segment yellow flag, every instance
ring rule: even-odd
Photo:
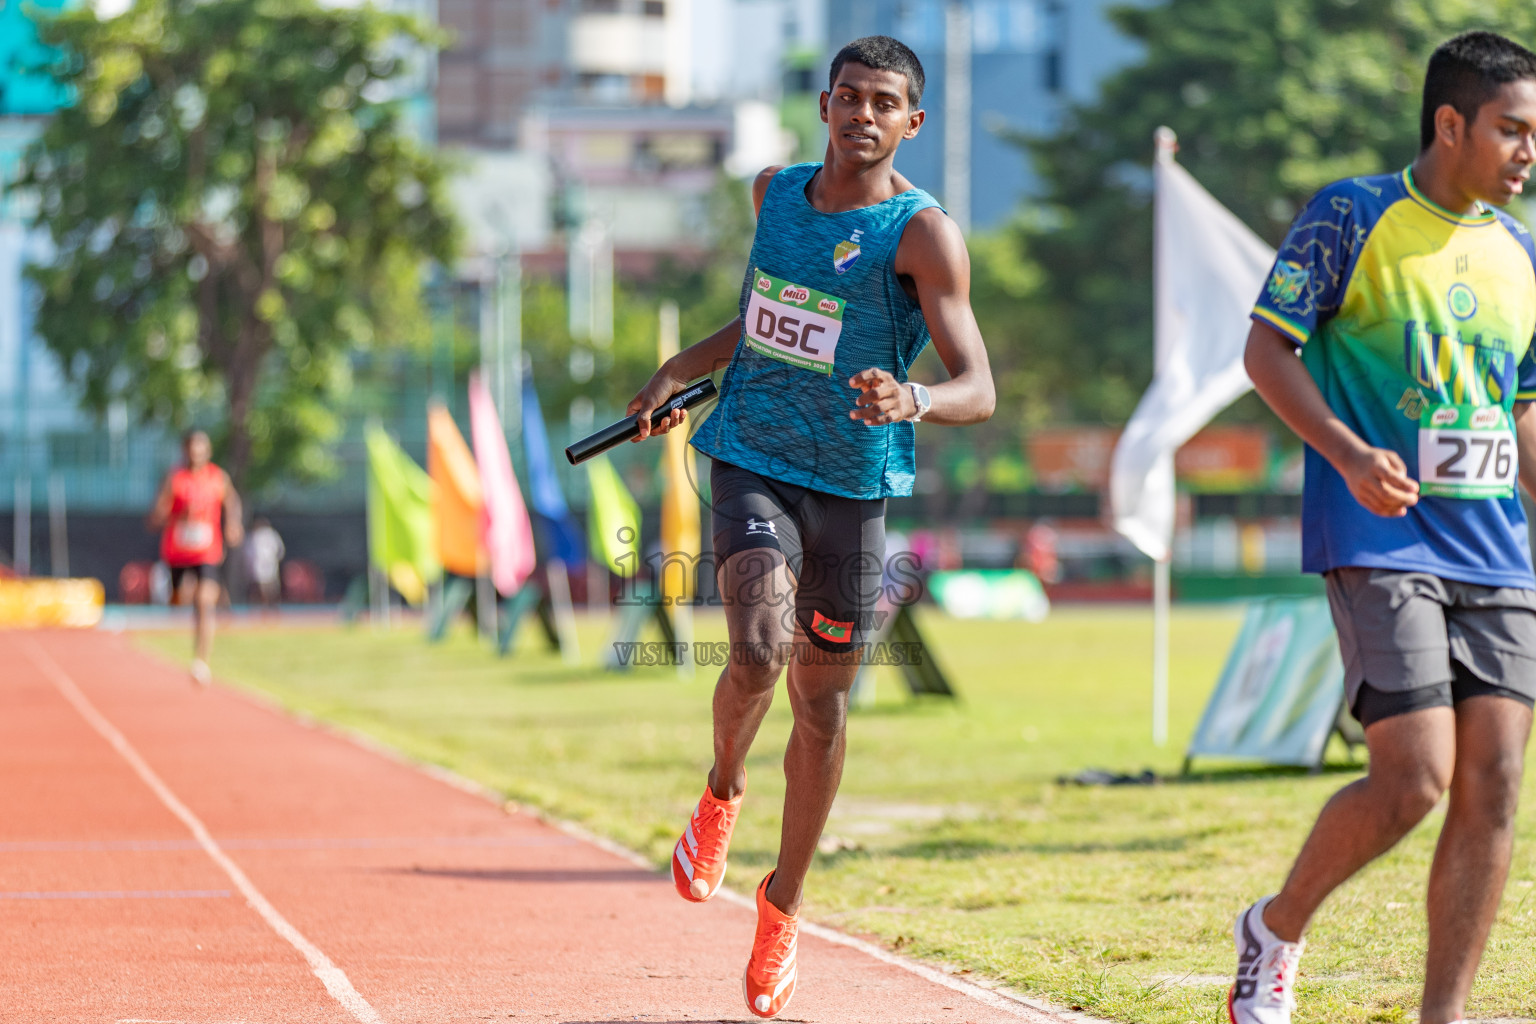
[[[701,551],[701,525],[694,457],[687,438],[687,426],[669,432],[664,438],[663,465],[663,495],[661,509],[661,532],[662,560],[659,568],[662,597],[669,604],[692,602],[694,595],[697,566]],[[678,352],[678,307],[669,301],[661,309],[659,339],[659,360],[663,363]]]
[[[589,527],[589,545],[592,557],[605,564],[613,573],[626,578],[634,575],[639,565],[640,509],[605,455],[587,461],[591,503],[588,511]]]
[[[428,473],[433,482],[434,539],[439,560],[447,571],[463,576],[478,576],[485,567],[485,557],[480,540],[483,493],[476,461],[450,413],[441,403],[434,402],[428,410]]]

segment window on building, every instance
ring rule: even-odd
[[[1058,93],[1062,91],[1064,83],[1063,68],[1063,55],[1060,49],[1051,49],[1044,54],[1043,65],[1043,74],[1044,86],[1047,91],[1053,93]]]
[[[588,102],[621,104],[630,101],[630,88],[629,75],[605,74],[583,73],[580,77],[580,91]]]
[[[784,75],[784,90],[786,94],[801,94],[819,91],[817,87],[819,83],[814,70],[807,67],[788,69]]]
[[[73,467],[107,463],[110,456],[110,437],[104,432],[50,432],[46,437],[49,460],[54,467]]]
[[[895,35],[914,50],[923,51],[943,47],[943,11],[939,0],[903,0],[896,6],[895,19]]]
[[[675,132],[671,133],[658,133],[649,140],[648,150],[660,166],[671,168],[690,168],[706,166],[713,162],[713,137],[701,132]]]
[[[1067,12],[1064,4],[1058,0],[1047,0],[1044,6],[1046,30],[1043,75],[1045,89],[1052,93],[1062,92],[1066,86],[1065,51],[1067,39]]]
[[[644,103],[654,103],[659,102],[665,97],[665,76],[657,74],[632,75],[635,100]]]

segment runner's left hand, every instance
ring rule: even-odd
[[[888,425],[908,419],[916,414],[916,404],[910,388],[899,382],[888,371],[872,367],[850,378],[849,386],[860,390],[855,409],[850,412],[850,418],[864,422],[868,426]]]

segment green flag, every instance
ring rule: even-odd
[[[605,563],[612,572],[626,578],[634,575],[639,564],[640,510],[616,471],[606,457],[598,457],[587,462],[591,502],[588,512],[589,544],[593,557]]]
[[[410,603],[419,604],[424,600],[427,584],[440,576],[440,567],[435,553],[431,505],[432,485],[430,478],[377,424],[370,424],[366,432],[368,459],[368,481],[367,504],[370,562],[384,572],[395,589]]]

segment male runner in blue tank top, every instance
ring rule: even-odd
[[[758,222],[737,319],[667,362],[629,405],[644,437],[682,424],[681,410],[651,432],[649,414],[688,382],[726,365],[719,404],[692,441],[711,458],[714,550],[733,654],[713,695],[715,761],[701,799],[673,854],[673,878],[682,898],[701,903],[715,895],[725,873],[727,848],[746,784],[744,761],[785,666],[794,724],[785,757],[786,789],[778,866],[757,887],[757,934],[743,980],[748,1008],[760,1018],[782,1012],[796,988],[795,941],[803,884],[841,777],[847,702],[882,584],[885,498],[911,494],[914,477],[914,422],[963,425],[988,419],[996,402],[987,357],[969,302],[969,259],[960,230],[926,193],[913,187],[892,165],[898,145],[922,127],[923,69],[910,49],[890,37],[866,37],[838,52],[820,105],[830,138],[824,162],[765,169],[752,187]],[[905,378],[930,336],[951,380],[928,389]]]

